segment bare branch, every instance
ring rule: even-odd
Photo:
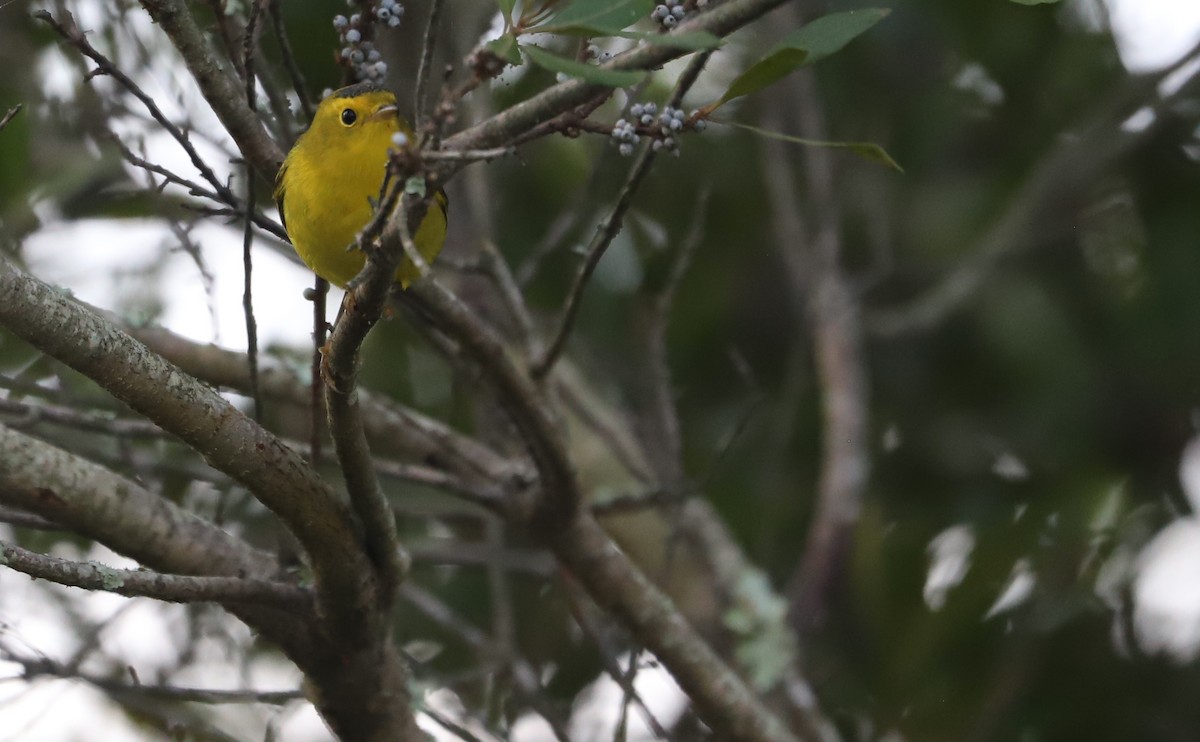
[[[26,528],[42,531],[63,531],[67,528],[46,518],[21,510],[0,506],[0,522],[17,527]],[[0,502],[8,502],[15,498],[0,491]]]
[[[273,705],[281,705],[306,698],[302,690],[267,691],[206,689],[124,682],[111,677],[82,673],[69,664],[58,663],[48,657],[26,658],[5,651],[4,659],[20,664],[23,668],[22,680],[32,681],[45,677],[82,681],[108,693],[116,695],[135,695],[148,700],[197,703],[213,705],[259,703]]]
[[[508,460],[478,441],[454,430],[436,420],[377,395],[359,391],[360,404],[370,409],[363,423],[371,445],[380,453],[436,463],[447,468],[472,486],[503,487],[527,477],[522,466]],[[248,393],[250,387],[244,354],[207,344],[196,343],[159,327],[122,325],[122,329],[185,371],[210,384]],[[262,392],[267,399],[291,404],[301,409],[309,409],[311,386],[281,365],[271,365],[263,369],[260,378]]]
[[[207,522],[105,468],[10,428],[0,426],[0,496],[5,504],[38,515],[102,543],[121,554],[166,571],[183,574],[240,575],[257,578],[267,577],[278,571],[273,559]]]
[[[430,7],[417,76],[417,80],[414,93],[414,130],[419,133],[423,131],[427,117],[427,99],[426,91],[434,54],[441,10],[443,4],[442,0],[432,0]]]
[[[489,637],[429,592],[414,584],[408,583],[401,587],[401,597],[428,618],[459,637],[484,661],[500,661],[509,667],[517,690],[536,712],[542,716],[560,742],[570,742],[565,725],[543,698],[543,692],[536,669],[520,656],[504,654]]]
[[[541,379],[547,375],[565,348],[569,335],[572,330],[586,284],[611,242],[621,230],[623,218],[632,201],[632,196],[655,160],[656,153],[647,143],[642,148],[630,170],[613,206],[598,228],[592,240],[584,250],[584,258],[573,278],[553,339],[542,356],[533,364],[531,371],[535,378]]]
[[[78,27],[72,14],[67,10],[62,11],[62,23],[55,19],[49,12],[42,10],[34,12],[34,17],[43,21],[81,53],[96,63],[98,72],[113,78],[141,102],[155,122],[175,140],[188,156],[191,163],[225,203],[235,203],[231,193],[199,154],[182,130],[166,118],[154,100],[105,56],[93,47],[85,35]]]
[[[82,411],[73,407],[49,404],[35,404],[0,398],[0,412],[22,416],[21,423],[34,422],[43,422],[72,427],[76,429],[100,432],[124,438],[161,438],[169,435],[156,425],[144,420],[118,417],[111,413]]]
[[[274,34],[279,46],[282,59],[306,120],[311,120],[314,113],[314,107],[307,91],[307,85],[297,64],[285,30],[280,0],[270,0],[269,6]]]
[[[649,305],[640,335],[646,367],[640,381],[646,398],[639,419],[645,451],[656,471],[659,486],[668,493],[682,494],[684,479],[682,438],[671,373],[667,356],[667,335],[671,313],[680,284],[702,240],[711,188],[705,185],[700,193],[692,226],[672,257],[667,277],[661,287],[646,298]]]
[[[268,134],[257,114],[247,105],[237,82],[224,71],[219,62],[209,53],[209,46],[184,0],[142,0],[142,5],[173,42],[199,86],[202,93],[234,140],[245,158],[263,178],[272,183],[284,154]]]
[[[567,526],[545,535],[559,559],[575,576],[599,605],[622,620],[635,639],[658,657],[692,699],[702,719],[722,738],[745,740],[793,740],[797,739],[695,632],[672,603],[639,572],[618,549],[590,515],[581,514]]]
[[[2,131],[10,122],[23,108],[23,104],[17,104],[7,111],[7,112],[0,120],[0,131]]]
[[[533,364],[532,371],[535,378],[542,378],[549,372],[564,349],[575,320],[586,283],[608,247],[621,229],[624,216],[632,202],[632,196],[649,170],[655,159],[655,150],[647,143],[643,147],[630,171],[613,207],[584,252],[585,257],[574,277],[562,314],[559,326],[552,341],[541,358]],[[685,94],[697,80],[711,53],[703,52],[693,58],[677,83],[670,99],[668,106],[678,106]]]
[[[334,727],[349,736],[366,736],[382,728],[402,739],[418,739],[420,734],[407,701],[407,673],[384,630],[385,615],[375,610],[378,586],[368,577],[373,574],[348,508],[295,451],[254,423],[214,391],[180,371],[107,322],[0,258],[0,323],[31,344],[94,380],[116,397],[183,440],[215,466],[247,487],[289,526],[311,558],[319,612],[327,636],[336,637],[336,645],[282,635],[291,656],[313,680],[315,703]]]
[[[0,564],[33,577],[72,587],[116,593],[128,597],[147,597],[162,601],[179,603],[208,602],[226,603],[231,602],[261,603],[293,609],[304,609],[310,604],[311,596],[309,591],[299,586],[270,580],[236,577],[211,577],[174,575],[144,570],[117,569],[93,562],[81,563],[38,554],[18,546],[0,541]]]
[[[512,140],[536,126],[590,100],[601,93],[612,92],[609,88],[573,79],[558,84],[466,130],[446,139],[444,149],[480,149],[493,147]],[[783,4],[787,0],[730,0],[679,24],[672,33],[683,34],[699,31],[707,31],[718,36],[725,36]],[[605,69],[624,70],[638,70],[655,69],[672,60],[692,52],[663,44],[639,46],[616,57],[600,66]]]

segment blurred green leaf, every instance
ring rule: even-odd
[[[642,18],[649,16],[654,6],[653,0],[576,0],[554,16],[546,23],[532,30],[548,33],[598,35],[613,35],[623,30]]]
[[[597,84],[612,87],[627,87],[639,83],[646,75],[642,72],[604,69],[593,65],[579,62],[561,57],[534,46],[522,45],[521,50],[536,64],[546,69]]]
[[[521,60],[519,46],[514,36],[510,34],[506,34],[485,44],[486,49],[507,62],[512,65],[517,66],[521,65]]]
[[[850,142],[815,140],[808,139],[771,131],[745,124],[734,122],[713,120],[713,123],[744,129],[766,137],[798,144],[809,146],[847,150],[865,159],[885,166],[903,174],[903,168],[879,145],[869,142]]]
[[[754,64],[735,79],[726,92],[709,110],[714,110],[729,101],[761,90],[797,69],[832,55],[887,16],[890,11],[886,9],[866,9],[836,13],[821,17],[797,30],[784,39],[765,57]]]
[[[506,22],[506,24],[510,21],[515,4],[515,0],[497,0],[498,7]]]
[[[1059,0],[1010,0],[1016,4],[1028,5],[1053,4],[1059,2]]]

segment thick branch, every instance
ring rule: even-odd
[[[555,553],[601,607],[620,618],[636,639],[660,659],[693,701],[702,719],[713,728],[719,738],[743,740],[792,740],[796,739],[747,686],[713,651],[686,621],[675,606],[631,564],[590,515],[581,513],[567,526],[546,534]]]
[[[279,571],[272,556],[253,548],[211,524],[101,466],[18,431],[0,425],[0,498],[7,505],[34,513],[102,543],[117,552],[161,570],[186,574],[209,575],[236,575],[264,578]]]
[[[364,418],[364,427],[370,443],[380,452],[443,465],[468,483],[489,488],[505,483],[517,473],[513,464],[478,441],[454,430],[443,423],[380,396],[359,391],[359,404],[370,411]],[[185,371],[210,384],[248,394],[251,389],[245,354],[208,344],[197,343],[158,327],[137,327],[125,325],[122,329]],[[265,365],[260,372],[259,383],[263,396],[269,400],[286,402],[306,410],[310,402],[310,384],[281,365]]]
[[[365,565],[347,509],[294,450],[257,425],[215,392],[155,355],[132,338],[38,280],[0,259],[0,322],[24,340],[97,382],[114,396],[197,450],[210,464],[246,486],[293,530],[312,558],[318,589],[326,606],[347,610],[364,599],[364,588],[354,570]]]
[[[179,370],[106,321],[0,258],[0,322],[16,335],[100,384],[118,399],[186,442],[211,464],[245,486],[290,527],[310,555],[320,610],[331,644],[292,642],[289,653],[313,680],[315,704],[340,734],[358,739],[418,739],[420,734],[407,699],[407,673],[390,642],[381,642],[372,569],[361,547],[348,509],[294,450],[254,423],[214,391]]]
[[[222,67],[219,60],[212,54],[203,34],[184,0],[142,0],[141,4],[169,37],[181,55],[205,98],[236,143],[245,158],[261,176],[273,183],[284,154],[265,129],[259,117],[248,105],[239,82]]]

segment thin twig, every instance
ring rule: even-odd
[[[13,526],[41,531],[67,531],[66,527],[51,520],[38,515],[17,509],[0,506],[0,522]],[[0,493],[0,501],[10,499]]]
[[[261,423],[263,414],[261,393],[258,379],[259,371],[257,325],[253,309],[252,286],[252,270],[253,219],[256,197],[251,166],[248,161],[245,166],[245,175],[247,192],[243,246],[243,291],[242,304],[247,336],[247,357],[249,368],[254,419]],[[267,0],[255,0],[252,5],[243,40],[243,72],[245,76],[245,92],[247,104],[252,112],[257,110],[255,90],[254,53],[257,46],[257,35],[260,18],[264,11]]]
[[[621,229],[624,216],[632,202],[633,195],[655,160],[656,152],[646,144],[640,152],[617,196],[617,200],[584,252],[585,257],[576,272],[563,307],[557,329],[546,351],[532,365],[530,370],[535,379],[542,379],[547,375],[565,348],[570,333],[573,327],[583,294],[589,279],[608,247]]]
[[[472,150],[426,150],[422,152],[422,159],[433,161],[443,161],[466,162],[489,161],[506,156],[516,154],[516,148],[511,146]]]
[[[439,626],[455,634],[482,660],[500,659],[510,668],[517,691],[547,723],[559,742],[570,742],[566,726],[544,699],[538,673],[527,661],[516,655],[504,655],[488,636],[431,593],[409,581],[400,587],[401,597],[421,613]]]
[[[558,329],[544,355],[533,364],[531,371],[535,378],[544,378],[563,351],[575,321],[584,289],[592,273],[612,241],[621,230],[623,218],[632,201],[632,197],[654,161],[656,152],[646,143],[631,169],[612,209],[585,250],[585,257],[576,273],[564,307]],[[675,86],[668,105],[677,107],[686,93],[697,80],[712,52],[702,52],[693,58]]]
[[[277,171],[283,160],[283,153],[267,132],[259,116],[247,106],[234,78],[212,57],[210,44],[206,35],[197,24],[190,8],[184,0],[142,0],[141,4],[170,39],[182,57],[205,98],[236,144],[242,155],[269,182],[273,182]]]
[[[329,288],[328,282],[319,276],[315,276],[314,287],[305,294],[313,303],[313,352],[311,361],[310,396],[309,414],[310,420],[310,462],[319,462],[322,456],[323,422],[325,418],[324,396],[321,378],[322,361],[328,326],[327,319],[327,299]]]
[[[774,139],[764,148],[764,170],[778,243],[782,249],[798,321],[808,321],[821,394],[822,422],[822,449],[817,498],[802,556],[789,581],[790,617],[802,640],[820,625],[827,613],[832,591],[844,573],[869,474],[867,372],[861,337],[859,298],[851,288],[841,264],[843,239],[838,215],[842,212],[836,189],[836,161],[826,149],[807,152],[804,159],[805,199],[798,198],[793,168],[788,167],[788,155]],[[775,117],[789,121],[804,138],[826,139],[824,115],[814,78],[806,75],[790,81],[793,94],[779,99],[793,104],[778,111]]]
[[[163,685],[149,685],[125,682],[112,678],[82,673],[68,665],[56,662],[46,656],[40,656],[35,659],[21,657],[10,652],[4,652],[5,659],[23,665],[22,680],[31,681],[44,677],[83,681],[108,693],[137,695],[149,699],[161,701],[199,703],[213,705],[257,703],[272,705],[282,705],[305,698],[303,690],[261,691],[247,689],[233,690],[193,688]]]
[[[447,716],[429,706],[427,702],[420,706],[420,712],[427,717],[449,732],[465,742],[483,742],[481,739],[468,729]]]
[[[641,334],[646,367],[642,380],[646,398],[640,419],[640,430],[648,457],[655,469],[660,488],[673,493],[680,492],[684,484],[682,437],[671,372],[667,355],[667,332],[678,289],[704,237],[704,226],[712,187],[704,185],[699,195],[691,227],[672,257],[666,279],[659,289],[648,298],[649,305],[644,330]]]
[[[281,8],[280,0],[270,0],[269,7],[272,20],[274,34],[279,45],[281,57],[288,74],[306,120],[311,120],[314,113],[313,104],[308,94],[306,82],[296,62],[294,54],[287,36]]]
[[[2,131],[10,122],[23,108],[23,104],[19,103],[7,111],[7,113],[0,120],[0,131]]]
[[[256,82],[256,77],[254,69],[254,55],[257,48],[260,19],[265,11],[268,0],[252,0],[249,17],[244,32],[242,42],[242,65],[244,77],[246,102],[252,112],[257,110],[255,90]]]
[[[33,404],[0,397],[0,413],[22,415],[22,424],[38,421],[71,427],[78,430],[85,430],[105,433],[122,438],[168,438],[172,437],[156,425],[143,419],[121,418],[110,413],[79,410],[73,407],[49,404]]]
[[[419,133],[424,131],[424,126],[427,119],[427,98],[426,91],[434,54],[441,11],[443,4],[442,0],[432,0],[429,11],[422,49],[422,55],[419,63],[414,96],[414,130]],[[436,142],[431,142],[431,146],[436,146]]]
[[[657,739],[666,739],[668,734],[637,692],[634,683],[639,663],[640,647],[630,651],[629,671],[622,671],[618,661],[618,651],[612,639],[612,631],[598,621],[599,609],[576,582],[567,577],[559,581],[569,602],[571,613],[578,625],[598,651],[603,669],[624,692],[620,719],[615,730],[618,734],[624,731],[627,707],[631,702],[637,705],[648,727]]]
[[[62,11],[64,22],[60,23],[48,11],[41,10],[34,12],[34,17],[42,20],[80,52],[89,58],[97,65],[96,72],[111,77],[141,102],[151,116],[184,150],[192,164],[215,191],[224,196],[229,190],[216,175],[193,146],[181,129],[169,121],[152,98],[105,56],[93,47],[78,27],[72,14],[67,10]],[[231,193],[228,199],[222,198],[226,203],[234,202]]]
[[[247,356],[251,387],[251,398],[253,406],[253,418],[261,424],[263,412],[261,392],[259,385],[259,367],[257,325],[253,309],[252,274],[253,215],[255,210],[255,196],[252,169],[248,163],[245,168],[247,190],[246,205],[246,216],[244,229],[242,254],[243,264],[243,288],[242,305],[247,336]]]
[[[128,597],[147,597],[169,602],[268,603],[292,609],[302,608],[310,603],[311,593],[300,586],[275,581],[249,578],[172,575],[144,570],[117,569],[93,562],[75,562],[36,553],[6,542],[0,542],[0,564],[33,577],[72,587],[116,593]]]

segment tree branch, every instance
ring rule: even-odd
[[[446,139],[444,149],[485,149],[501,145],[519,136],[524,132],[577,106],[582,105],[600,93],[611,92],[610,88],[573,79],[558,84],[475,125]],[[681,35],[705,30],[721,38],[783,4],[787,0],[730,0],[677,25],[672,33]],[[646,44],[619,55],[601,66],[606,69],[623,70],[646,70],[659,68],[671,60],[693,53],[687,50],[662,44]],[[447,176],[456,168],[449,168],[442,174]]]
[[[267,132],[258,116],[247,104],[239,83],[225,71],[209,51],[209,46],[184,0],[142,0],[141,4],[172,41],[214,112],[235,141],[243,156],[263,178],[272,183],[285,155]]]
[[[294,450],[254,423],[214,391],[191,378],[112,325],[0,258],[0,323],[31,344],[97,382],[117,398],[182,439],[214,466],[241,483],[290,527],[310,556],[323,628],[332,639],[289,644],[289,653],[313,680],[315,704],[340,734],[357,738],[418,739],[420,734],[407,701],[407,673],[390,641],[383,641],[385,617],[375,610],[377,585],[347,507]]]
[[[218,528],[107,469],[30,436],[0,425],[0,496],[5,504],[40,516],[96,540],[119,553],[162,570],[181,574],[234,575],[256,578],[270,577],[278,571],[274,559]]]
[[[17,104],[8,110],[2,118],[0,118],[0,131],[2,131],[23,108],[23,104]]]
[[[18,546],[0,541],[0,564],[35,578],[43,579],[63,585],[97,591],[111,592],[128,597],[147,597],[162,601],[179,603],[208,602],[226,603],[231,602],[264,603],[272,606],[305,609],[311,600],[310,592],[300,586],[270,580],[236,577],[182,576],[144,570],[115,569],[95,562],[75,562],[33,552]]]

